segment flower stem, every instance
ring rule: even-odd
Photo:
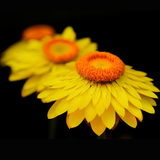
[[[106,139],[106,135],[104,131],[100,136],[97,137],[97,139]]]

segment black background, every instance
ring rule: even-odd
[[[29,11],[25,10],[21,11],[15,10],[7,10],[3,11],[0,11],[0,54],[8,47],[21,39],[21,32],[28,26],[36,24],[47,24],[53,26],[59,34],[61,33],[65,27],[69,25],[72,26],[77,34],[77,38],[91,37],[92,41],[99,43],[98,51],[107,51],[117,55],[123,60],[125,64],[132,65],[135,69],[147,72],[149,77],[153,78],[155,86],[160,87],[160,79],[159,75],[160,71],[159,58],[159,43],[160,31],[159,33],[160,26],[159,21],[160,15],[160,11],[119,11],[111,10],[113,11],[99,10],[49,10]],[[49,125],[52,121],[47,119],[47,112],[51,105],[52,104],[43,104],[40,100],[36,99],[36,94],[33,94],[23,99],[20,94],[21,89],[25,81],[9,82],[8,77],[10,73],[9,67],[4,68],[0,68],[0,139],[45,139],[49,137]],[[123,122],[120,122],[116,129],[113,131],[106,130],[107,138],[153,138],[159,138],[160,132],[159,126],[160,118],[159,100],[156,100],[159,105],[155,108],[156,114],[154,115],[143,112],[144,118],[143,122],[138,124],[137,129],[132,129]],[[59,120],[58,123],[56,138],[92,138],[96,138],[96,136],[88,126],[83,122],[81,125],[74,129],[69,130],[66,125],[65,118],[65,114],[55,119]]]

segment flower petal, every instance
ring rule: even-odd
[[[136,89],[137,92],[143,95],[153,98],[157,98],[158,100],[158,96],[154,93],[151,91],[143,89]]]
[[[76,33],[75,32],[71,26],[67,26],[69,27],[66,27],[61,35],[63,38],[68,40],[75,41],[76,37]]]
[[[141,95],[142,101],[141,100],[142,106],[142,110],[143,110],[151,114],[155,114],[155,111],[151,104],[146,100],[148,99],[145,99],[145,96]]]
[[[146,96],[142,96],[153,106],[157,106],[157,104],[155,100],[149,97]]]
[[[135,117],[129,112],[126,110],[125,112],[125,116],[123,117],[120,116],[120,117],[124,122],[130,126],[130,127],[135,128],[137,127],[137,121]]]
[[[69,115],[68,119],[68,123],[70,127],[70,128],[74,128],[78,126],[84,119],[85,115],[85,109],[81,110],[77,110],[74,112],[70,114]]]
[[[141,76],[142,77],[147,76],[147,73],[140,71],[139,71],[132,69],[126,68],[125,72],[129,73],[136,76]]]
[[[106,85],[108,89],[115,98],[117,98],[117,93],[113,85],[109,83],[106,84],[108,85]]]
[[[76,41],[76,43],[79,49],[83,49],[88,46],[91,42],[91,39],[87,37],[85,38],[83,38]]]
[[[52,119],[58,116],[56,115],[55,111],[57,107],[62,101],[62,99],[60,100],[58,100],[52,105],[47,114],[48,119]]]
[[[89,122],[91,121],[95,118],[96,114],[95,107],[93,105],[92,100],[85,109],[85,117],[88,123]]]
[[[123,117],[125,116],[125,110],[113,96],[111,98],[111,103],[113,107],[118,114]]]
[[[104,124],[108,129],[112,129],[114,127],[116,120],[116,116],[114,108],[113,108],[111,104],[108,109],[104,111],[104,112],[101,116],[102,121]]]
[[[98,115],[101,116],[105,110],[105,107],[103,103],[102,98],[100,98],[98,102],[95,106],[95,110]]]
[[[142,109],[142,106],[141,101],[131,95],[130,93],[126,92],[128,97],[129,102],[131,103],[136,107],[140,109]]]
[[[99,136],[105,131],[106,127],[103,123],[100,117],[98,116],[97,116],[90,122],[92,130],[96,133],[94,134],[97,134]]]
[[[98,85],[93,93],[92,98],[93,105],[95,106],[98,102],[101,95],[101,93],[100,86]]]
[[[138,119],[142,121],[143,120],[143,116],[141,110],[137,108],[133,105],[130,103],[129,102],[128,109],[127,110],[133,115],[138,118]]]
[[[36,86],[33,87],[28,89],[22,89],[21,94],[22,97],[25,97],[30,95],[35,92],[36,92]]]

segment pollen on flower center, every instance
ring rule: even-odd
[[[108,52],[92,52],[82,57],[77,61],[75,66],[78,73],[83,77],[96,82],[104,82],[113,81],[121,77],[123,74],[125,70],[125,65],[122,60],[118,57]]]
[[[60,38],[54,38],[50,40],[51,41],[46,42],[43,48],[45,55],[51,60],[56,63],[63,63],[73,60],[78,54],[79,50],[77,46],[74,42]]]

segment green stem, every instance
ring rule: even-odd
[[[49,128],[48,139],[55,139],[56,137],[56,133],[58,121],[58,117],[55,118],[50,120],[49,121]]]
[[[106,139],[106,135],[104,131],[100,136],[97,137],[97,139]]]

